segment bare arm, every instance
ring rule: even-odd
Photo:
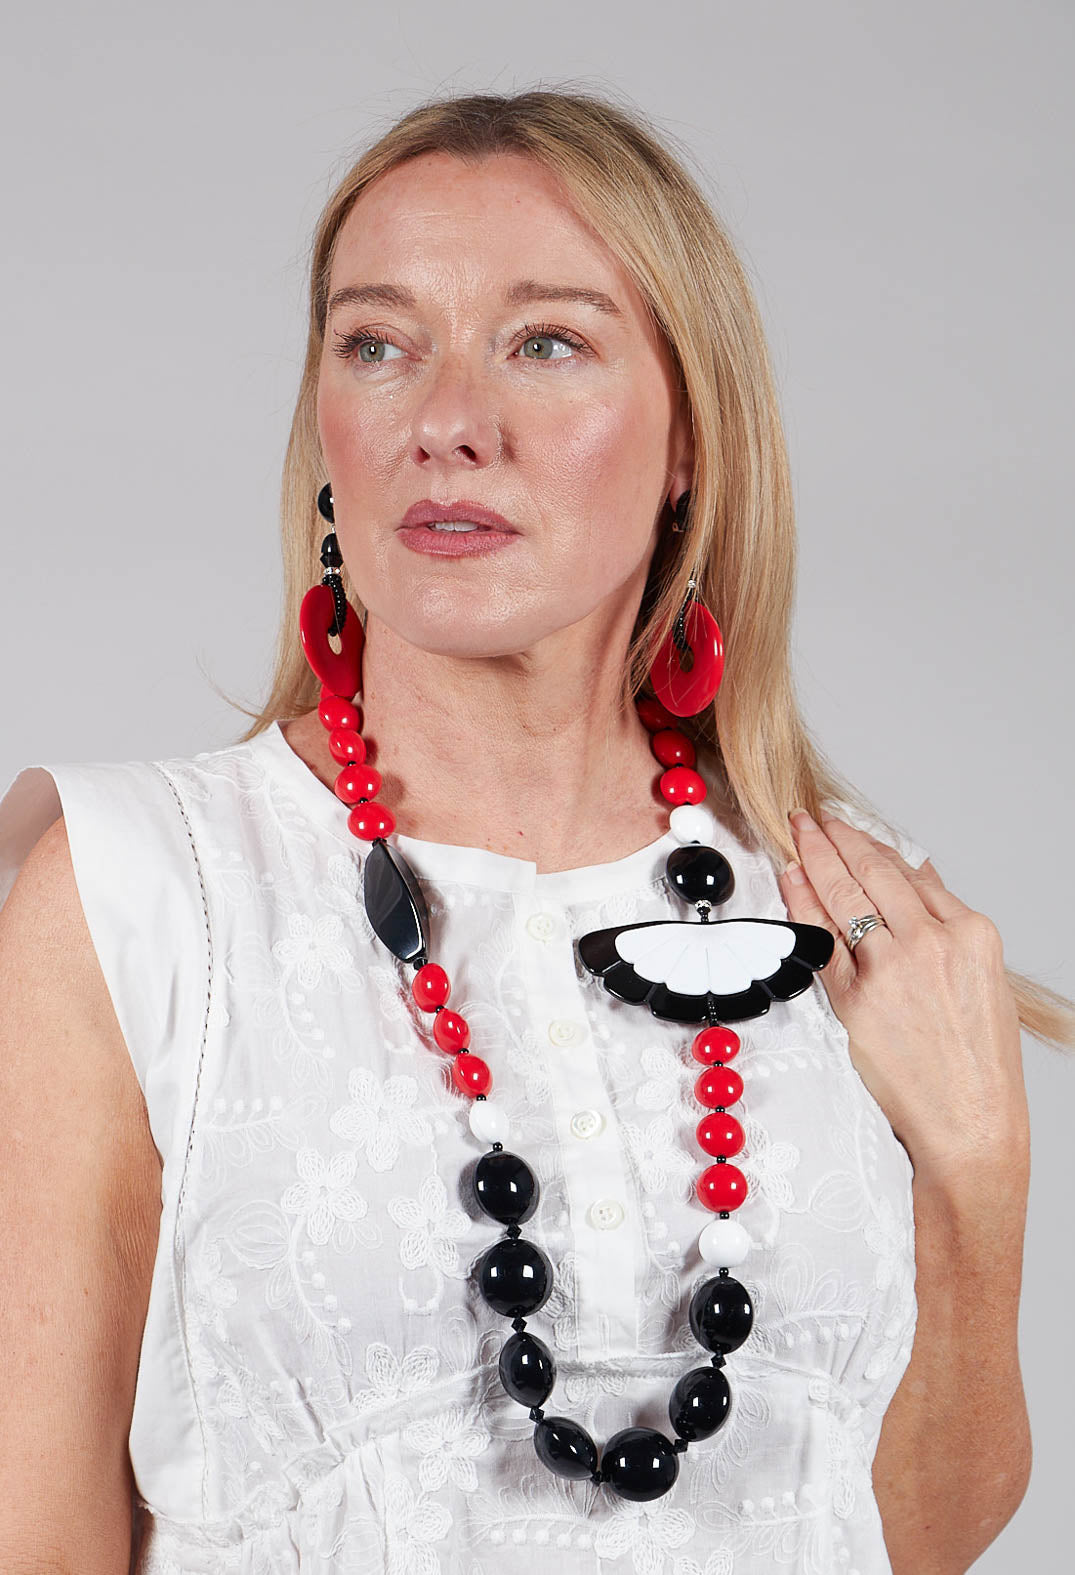
[[[941,1186],[914,1186],[918,1319],[911,1360],[885,1416],[873,1470],[874,1487],[894,1575],[963,1575],[1012,1518],[1025,1494],[1031,1470],[1031,1439],[1018,1355],[1017,1330],[1029,1172],[1029,1144],[1012,1141],[1008,1148]]]
[[[63,818],[44,835],[25,862],[0,916],[0,1232],[4,1245],[0,1284],[0,1342],[6,1374],[0,1389],[0,1568],[24,1575],[128,1575],[132,1530],[132,1479],[127,1445],[160,1216],[160,1160],[150,1134],[144,1100],[102,975],[75,884]]]

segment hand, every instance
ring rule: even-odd
[[[803,811],[795,811],[791,822],[801,863],[799,884],[785,871],[779,883],[791,920],[824,926],[836,937],[833,958],[819,974],[835,1013],[848,1031],[851,1061],[909,1155],[917,1178],[949,1186],[971,1168],[1029,1161],[1029,1118],[1022,1069],[1020,1027],[1015,1000],[1004,973],[1002,940],[994,923],[949,892],[928,859],[916,870],[886,844],[836,818],[825,818],[821,828]],[[887,922],[864,935],[852,953],[845,942],[850,919],[874,912]]]

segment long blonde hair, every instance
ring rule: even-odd
[[[900,834],[825,757],[800,715],[789,659],[797,548],[788,457],[762,323],[750,284],[728,237],[680,151],[677,157],[640,113],[594,95],[553,89],[439,98],[415,108],[387,130],[349,169],[325,204],[312,244],[307,352],[282,476],[283,611],[270,693],[262,709],[236,708],[255,720],[239,741],[250,740],[276,720],[297,716],[317,706],[319,688],[296,639],[300,598],[319,575],[318,550],[326,527],[316,509],[316,494],[327,478],[316,421],[316,396],[332,263],[338,234],[360,194],[375,178],[415,157],[438,151],[470,162],[501,153],[527,154],[558,176],[572,200],[630,274],[669,347],[691,410],[695,453],[688,532],[663,534],[654,557],[627,654],[622,700],[625,706],[643,691],[656,650],[684,601],[690,576],[723,630],[726,674],[713,705],[689,723],[697,745],[724,797],[720,808],[752,846],[764,849],[780,870],[795,853],[786,814],[798,804],[817,817],[825,800],[840,800]],[[1008,969],[1023,1029],[1056,1048],[1075,1049],[1075,1003],[1036,981]],[[344,588],[361,617],[365,609],[344,567]]]

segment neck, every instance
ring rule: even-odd
[[[480,847],[534,862],[542,873],[622,858],[657,839],[668,829],[668,809],[655,788],[661,770],[633,705],[621,706],[621,677],[627,642],[600,641],[576,626],[547,637],[527,652],[492,659],[434,654],[410,644],[370,614],[363,657],[362,730],[370,763],[383,777],[378,798],[393,812],[399,832],[426,840]],[[314,712],[285,729],[288,740],[330,787],[340,770],[328,752],[326,732]]]

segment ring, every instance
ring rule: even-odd
[[[849,924],[847,932],[847,946],[852,953],[862,937],[875,927],[882,926],[887,927],[886,921],[879,915],[874,912],[865,916],[852,918]]]

